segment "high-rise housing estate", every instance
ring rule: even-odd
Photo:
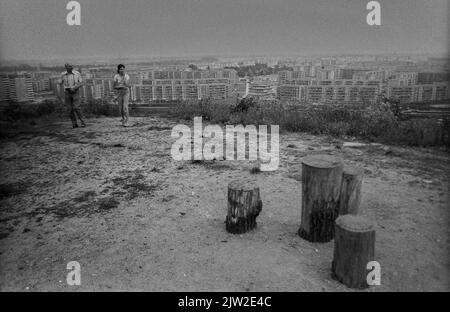
[[[311,78],[307,79],[286,81],[278,86],[277,97],[282,100],[298,100],[304,102],[314,103],[329,102],[362,102],[371,103],[376,101],[381,94],[382,90],[382,82],[373,80],[364,81],[362,80],[319,80]]]
[[[391,99],[395,99],[403,103],[432,101],[445,100],[450,98],[450,82],[446,81],[447,82],[437,82],[430,84],[402,85],[404,86],[396,85],[390,85],[386,87],[386,96]]]
[[[247,95],[246,96],[255,98],[256,99],[274,99],[276,96],[276,85],[274,82],[270,81],[252,81],[254,82],[249,83]]]
[[[450,73],[441,71],[439,72],[427,71],[423,71],[425,72],[418,72],[418,83],[421,84],[431,84],[435,82],[439,82],[448,81],[450,80]]]
[[[204,98],[219,99],[224,99],[230,97],[235,90],[235,85],[237,82],[237,74],[235,70],[231,69],[221,69],[219,70],[155,70],[144,72],[131,72],[129,77],[142,77],[141,83],[133,85],[132,95],[132,100],[142,102],[178,100],[196,100]]]
[[[25,75],[9,74],[5,74],[0,77],[1,84],[0,99],[3,101],[8,100],[16,102],[23,102],[30,101],[34,99],[33,83],[32,79],[29,75],[23,74]]]
[[[432,101],[450,99],[450,84],[448,80],[449,74],[445,72],[438,73],[434,72],[421,73],[416,70],[396,70],[391,68],[369,69],[360,68],[356,69],[319,67],[315,78],[306,77],[303,71],[279,71],[277,97],[282,100],[297,100],[302,102],[317,103],[331,102],[336,103],[362,102],[371,103],[378,101],[381,95],[397,100],[402,103]]]

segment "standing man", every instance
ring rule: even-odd
[[[82,80],[81,75],[78,71],[74,71],[73,68],[74,68],[72,64],[67,63],[65,64],[66,72],[61,73],[60,84],[64,87],[65,100],[65,104],[69,107],[70,113],[70,117],[72,122],[73,128],[78,128],[77,120],[77,116],[81,123],[81,127],[86,127],[81,111],[80,104],[80,100],[79,89],[82,84]]]
[[[114,77],[114,89],[117,90],[118,96],[118,102],[120,107],[122,119],[122,125],[125,127],[129,127],[129,111],[128,106],[129,102],[130,92],[129,88],[131,87],[130,83],[130,79],[129,75],[125,73],[125,67],[123,64],[119,64],[117,69],[117,73]]]

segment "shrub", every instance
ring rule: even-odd
[[[350,124],[346,122],[340,121],[338,122],[332,122],[327,125],[327,129],[326,132],[333,136],[339,137],[340,136],[348,135],[350,127]]]
[[[275,124],[280,126],[280,130],[308,132],[314,134],[327,134],[339,137],[347,135],[374,140],[381,140],[388,143],[398,143],[419,146],[450,145],[450,119],[446,119],[442,122],[431,120],[399,121],[391,106],[383,103],[379,104],[367,105],[363,103],[340,105],[309,105],[296,102],[284,103],[274,100],[257,102],[252,99],[245,99],[235,104],[229,103],[225,105],[209,100],[185,102],[174,108],[175,116],[186,119],[191,119],[195,116],[202,116],[209,121],[231,124],[255,125],[266,124]]]
[[[385,140],[388,142],[392,142],[405,144],[415,146],[436,146],[443,145],[450,146],[448,131],[446,121],[440,122],[434,119],[417,119],[415,120],[401,121],[398,126]]]
[[[59,112],[60,109],[58,104],[52,101],[45,101],[41,103],[25,103],[9,102],[5,107],[3,111],[3,119],[11,122],[15,122],[21,120],[43,117],[44,116],[50,115],[56,112]]]
[[[119,106],[116,104],[110,104],[106,101],[100,100],[92,100],[82,106],[83,113],[88,116],[97,116],[114,117],[118,117],[121,115]]]

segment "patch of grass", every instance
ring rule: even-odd
[[[5,106],[1,115],[3,120],[6,120],[12,122],[31,119],[49,115],[56,113],[62,113],[63,109],[62,105],[54,101],[47,100],[41,103],[22,103],[10,102]]]
[[[95,142],[91,144],[101,147],[99,148],[125,148],[126,146],[120,143],[108,144],[103,143],[99,142]]]
[[[322,105],[318,106],[301,103],[283,103],[277,100],[265,101],[251,101],[244,99],[239,102],[232,102],[222,103],[216,100],[191,101],[178,103],[172,112],[173,116],[183,119],[191,120],[196,116],[201,116],[206,120],[225,124],[260,125],[279,125],[281,131],[306,132],[316,135],[325,134],[337,137],[344,137],[349,136],[395,144],[405,144],[415,146],[445,146],[450,147],[450,119],[445,119],[441,122],[435,119],[424,119],[412,121],[401,120],[391,106],[383,103],[371,104]]]
[[[172,128],[171,127],[163,126],[152,126],[148,128],[148,131],[159,131],[172,130]]]
[[[87,192],[71,200],[68,200],[54,206],[47,208],[40,208],[33,212],[30,216],[33,216],[37,214],[45,214],[52,213],[59,219],[79,217],[85,217],[90,216],[94,214],[101,213],[118,207],[120,203],[115,197],[111,196],[112,197],[101,198],[96,201],[92,194],[86,194]]]
[[[85,115],[89,116],[93,116],[100,117],[98,116],[115,117],[120,117],[121,115],[119,105],[115,104],[111,104],[109,103],[105,100],[92,100],[82,106],[83,111]]]
[[[73,201],[78,203],[90,201],[91,200],[97,195],[95,191],[87,191],[74,198]]]
[[[145,176],[138,171],[133,171],[131,172],[123,172],[124,176],[122,177],[117,177],[112,180],[115,185],[120,187],[128,193],[126,195],[128,199],[133,199],[141,195],[149,196],[153,196],[154,191],[160,187],[156,184],[149,184],[145,182]]]
[[[162,199],[162,202],[167,202],[171,201],[177,197],[173,195],[169,195],[165,197]]]
[[[17,182],[15,183],[0,184],[0,199],[6,198],[24,193],[25,192],[27,188],[27,183]]]
[[[201,165],[208,169],[216,171],[221,171],[230,170],[233,168],[229,165],[224,163],[218,162],[215,160],[206,160],[202,159],[200,160],[191,160],[190,163],[196,165]],[[185,167],[181,167],[177,170],[183,169]]]
[[[302,177],[301,173],[292,173],[288,175],[288,178],[290,178],[301,182],[302,181]]]
[[[103,198],[99,199],[98,204],[98,209],[102,211],[107,210],[107,211],[118,207],[120,203],[121,202],[117,201],[114,197],[106,197],[108,198]]]
[[[230,170],[234,169],[229,165],[224,163],[219,163],[212,161],[214,162],[206,164],[206,167],[209,169],[216,171],[221,171]]]
[[[137,197],[142,194],[149,196],[147,195],[153,196],[153,192],[158,188],[154,185],[148,184],[140,182],[131,182],[133,183],[128,183],[123,186],[124,189],[128,191],[128,197],[129,199],[133,199]]]

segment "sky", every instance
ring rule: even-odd
[[[425,53],[441,54],[450,51],[449,34],[450,0],[381,0],[381,26],[369,26],[366,22],[368,0],[168,0],[79,0],[81,7],[81,26],[69,26],[66,22],[68,0],[0,0],[0,60],[14,60],[89,57],[182,56],[221,55],[313,54],[406,53],[420,54]]]

